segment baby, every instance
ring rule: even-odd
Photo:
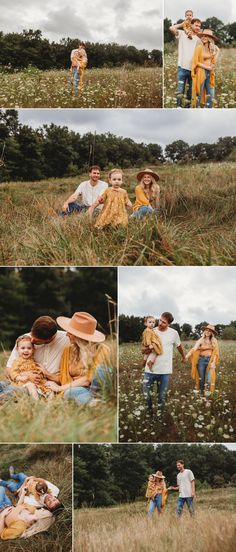
[[[45,385],[47,381],[44,376],[43,370],[34,360],[33,355],[34,351],[34,347],[32,343],[29,335],[23,335],[18,338],[16,342],[16,347],[19,357],[14,361],[9,373],[11,380],[19,386],[22,386],[27,388],[29,394],[34,400],[38,400],[40,396],[47,398],[52,398],[53,392],[49,389]],[[30,381],[30,374],[34,373],[40,376],[40,380],[39,383],[34,383]]]
[[[193,18],[193,11],[191,10],[186,10],[185,15],[185,19],[182,25],[182,27],[185,33],[188,37],[190,39],[192,39],[192,27],[191,23]]]
[[[146,363],[150,371],[152,371],[152,368],[157,356],[162,354],[163,352],[162,344],[160,339],[156,333],[153,330],[155,326],[156,322],[155,318],[149,315],[144,318],[144,324],[146,328],[143,333],[142,336],[141,350],[144,355],[143,360],[144,358],[144,367]],[[151,349],[151,353],[145,353],[147,347]]]
[[[32,494],[36,501],[40,501],[39,500],[42,495],[52,492],[48,489],[48,487],[46,483],[43,479],[37,479],[32,477],[28,479],[24,485],[24,486],[26,493],[25,493],[27,496]]]
[[[110,171],[108,178],[111,187],[107,188],[103,193],[93,204],[88,211],[91,219],[94,210],[100,203],[104,205],[96,220],[95,227],[100,229],[106,226],[111,226],[115,227],[120,226],[128,226],[128,216],[126,207],[132,208],[132,204],[129,199],[127,191],[122,189],[123,179],[123,172],[119,169],[114,169]]]

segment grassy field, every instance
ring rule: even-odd
[[[236,81],[235,77],[236,73],[236,51],[235,47],[230,49],[221,49],[215,72],[216,73],[215,96],[215,108],[236,108]],[[165,52],[164,89],[164,107],[169,108],[176,107],[177,70],[177,46],[172,45],[168,45]]]
[[[143,397],[142,385],[143,377],[142,358],[140,352],[140,344],[136,343],[124,344],[120,346],[119,351],[120,362],[119,369],[120,390],[119,407],[120,431],[120,441],[128,442],[234,442],[236,425],[235,400],[236,382],[235,377],[236,355],[236,342],[225,341],[220,343],[221,360],[216,372],[216,389],[213,397],[209,397],[204,401],[194,390],[194,383],[191,377],[190,363],[182,364],[180,354],[176,352],[174,358],[174,367],[170,382],[165,411],[161,420],[157,417],[155,407],[153,418],[148,414],[145,401]],[[189,349],[191,343],[184,343],[185,350]],[[153,400],[154,406],[156,403],[154,394]]]
[[[66,401],[62,398],[57,396],[51,401],[46,402],[40,401],[36,403],[26,395],[17,395],[0,403],[1,421],[1,442],[5,443],[10,442],[69,442],[109,442],[116,441],[117,437],[117,412],[115,404],[115,396],[113,390],[111,389],[110,399],[104,400],[92,406],[78,406],[72,401]],[[9,354],[5,353],[0,353],[0,380],[5,380],[4,371]]]
[[[162,68],[158,67],[147,68],[141,67],[124,66],[119,68],[86,69],[84,80],[84,87],[77,99],[73,94],[70,72],[64,70],[42,71],[33,68],[11,74],[1,73],[0,107],[15,108],[129,108],[162,108]]]
[[[23,471],[28,475],[33,475],[47,479],[59,487],[60,491],[60,497],[65,507],[63,511],[57,516],[54,524],[47,532],[43,532],[27,539],[22,539],[0,542],[0,550],[6,552],[48,552],[71,552],[72,548],[72,455],[71,446],[67,445],[0,445],[0,476],[5,479],[9,478],[8,469],[9,465],[14,465],[16,471]],[[8,496],[12,499],[11,492]],[[9,440],[11,436],[9,433]]]
[[[86,509],[76,510],[75,515],[75,552],[114,552],[127,552],[170,552],[180,552],[184,547],[185,552],[232,552],[235,540],[236,522],[235,508],[236,504],[236,493],[234,489],[221,490],[198,491],[196,501],[196,517],[192,520],[186,511],[180,520],[175,519],[175,511],[178,493],[170,495],[163,515],[160,519],[155,515],[151,521],[147,519],[147,508],[143,501],[111,508]]]
[[[4,206],[0,222],[0,266],[20,265],[91,266],[108,265],[232,265],[236,264],[235,244],[236,238],[236,208],[235,163],[230,162],[219,163],[188,166],[163,166],[151,167],[161,175],[161,213],[157,220],[155,216],[144,218],[140,220],[130,219],[128,229],[118,228],[99,231],[90,223],[86,214],[72,216],[64,218],[48,214],[50,208],[60,210],[64,201],[76,188],[79,182],[86,179],[86,174],[71,178],[36,182],[1,183],[0,188],[0,200]],[[131,201],[134,201],[134,193],[137,169],[126,169],[124,187],[128,190]]]

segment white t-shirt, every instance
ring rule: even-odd
[[[59,372],[60,368],[60,364],[63,351],[70,343],[65,331],[58,330],[52,342],[46,344],[34,345],[34,360],[38,363],[42,365],[50,374],[55,374]],[[7,364],[7,368],[11,368],[12,365],[15,359],[19,357],[16,347],[14,347],[8,360]],[[31,335],[30,333],[25,335]]]
[[[192,471],[188,469],[184,469],[184,471],[183,472],[179,472],[177,476],[177,484],[179,487],[179,495],[182,499],[183,498],[191,497],[192,493],[192,491],[191,482],[195,479]]]
[[[178,41],[178,66],[184,69],[189,70],[191,71],[192,61],[193,56],[195,48],[201,41],[197,35],[193,35],[192,39],[188,38],[184,31],[180,30],[178,30],[176,37]]]
[[[161,340],[163,348],[163,354],[158,356],[157,356],[152,368],[152,371],[150,371],[146,363],[145,372],[159,374],[171,374],[173,370],[173,349],[174,345],[178,347],[181,343],[179,335],[177,331],[169,327],[165,331],[161,331],[157,328],[154,328],[154,331],[158,336]]]
[[[105,181],[98,180],[96,185],[94,186],[91,185],[90,181],[85,181],[79,184],[79,185],[75,191],[77,198],[80,194],[82,197],[82,204],[86,205],[88,207],[92,205],[105,190],[107,187],[108,189],[108,185]],[[103,208],[102,204],[97,207],[99,208]]]
[[[24,497],[24,504],[32,505],[33,506],[37,508],[42,508],[44,505],[44,501],[45,495],[40,496],[40,500],[39,498],[38,502],[32,494],[29,495]],[[46,480],[45,479],[46,485],[47,483],[48,488],[51,492],[52,496],[57,497],[60,491],[59,492],[59,488],[50,482]]]

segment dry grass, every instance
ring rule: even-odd
[[[221,163],[186,166],[165,166],[151,167],[161,174],[161,202],[162,212],[157,221],[155,216],[138,220],[130,219],[128,229],[119,228],[100,231],[96,230],[85,215],[73,215],[65,219],[56,215],[52,216],[48,215],[49,206],[59,211],[64,201],[78,185],[78,177],[36,182],[27,182],[3,183],[0,188],[0,200],[5,203],[0,223],[0,265],[6,266],[49,265],[61,266],[140,265],[234,265],[236,261],[235,251],[236,231],[235,216],[236,210],[235,163]],[[133,202],[137,169],[125,170],[125,185]],[[86,178],[85,174],[80,176],[80,181]]]
[[[77,510],[75,514],[75,552],[114,552],[124,552],[128,550],[134,552],[178,552],[184,548],[185,552],[232,552],[235,540],[236,524],[236,515],[234,511],[236,500],[235,490],[202,491],[197,494],[196,505],[196,515],[193,521],[185,511],[181,520],[175,519],[175,511],[177,495],[170,497],[163,515],[160,519],[155,515],[151,521],[147,519],[147,510],[145,503],[138,503],[110,508],[88,509]]]
[[[162,108],[162,69],[158,67],[151,68],[124,66],[120,68],[87,69],[85,72],[84,87],[77,98],[73,95],[70,72],[65,70],[41,71],[34,68],[11,74],[1,74],[0,106],[10,108],[114,108]]]
[[[12,463],[17,471],[23,471],[27,474],[45,478],[58,486],[60,490],[60,497],[65,507],[63,511],[57,516],[54,525],[46,532],[36,535],[25,540],[19,539],[7,542],[0,542],[0,550],[7,552],[49,552],[72,552],[72,455],[71,446],[67,445],[0,445],[0,472],[2,477],[8,478],[7,469]],[[11,436],[9,433],[9,441]],[[10,492],[9,495],[12,499]]]

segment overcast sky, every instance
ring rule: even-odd
[[[176,22],[180,18],[184,18],[185,11],[188,9],[192,9],[194,16],[204,20],[210,17],[216,17],[225,23],[225,24],[236,21],[236,5],[235,0],[208,0],[208,2],[205,0],[192,0],[188,1],[184,0],[178,0],[178,2],[173,0],[164,0],[164,16],[172,20],[172,22]]]
[[[120,44],[132,44],[138,48],[153,49],[160,49],[162,44],[162,29],[163,5],[162,0],[88,0],[83,2],[76,0],[23,0],[1,0],[1,18],[0,29],[4,32],[20,32],[24,29],[39,29],[43,31],[43,36],[51,40],[57,41],[64,37],[78,38],[84,41],[107,43],[108,42],[116,42]]]
[[[236,299],[235,283],[236,279],[236,267],[121,267],[119,271],[119,313],[128,315],[143,316],[151,314],[157,317],[164,311],[168,311],[172,313],[176,322],[180,323],[187,322],[194,326],[204,320],[214,325],[218,323],[227,324],[236,319],[235,309]]]
[[[233,136],[236,119],[236,110],[184,110],[184,121],[182,110],[165,109],[161,110],[129,109],[122,110],[112,109],[59,109],[19,109],[20,122],[35,128],[52,122],[57,125],[66,126],[81,134],[95,131],[99,134],[101,133],[110,132],[118,136],[129,137],[138,142],[151,143],[157,143],[163,146],[171,143],[177,139],[182,139],[190,144],[202,142],[211,143],[224,136]]]

